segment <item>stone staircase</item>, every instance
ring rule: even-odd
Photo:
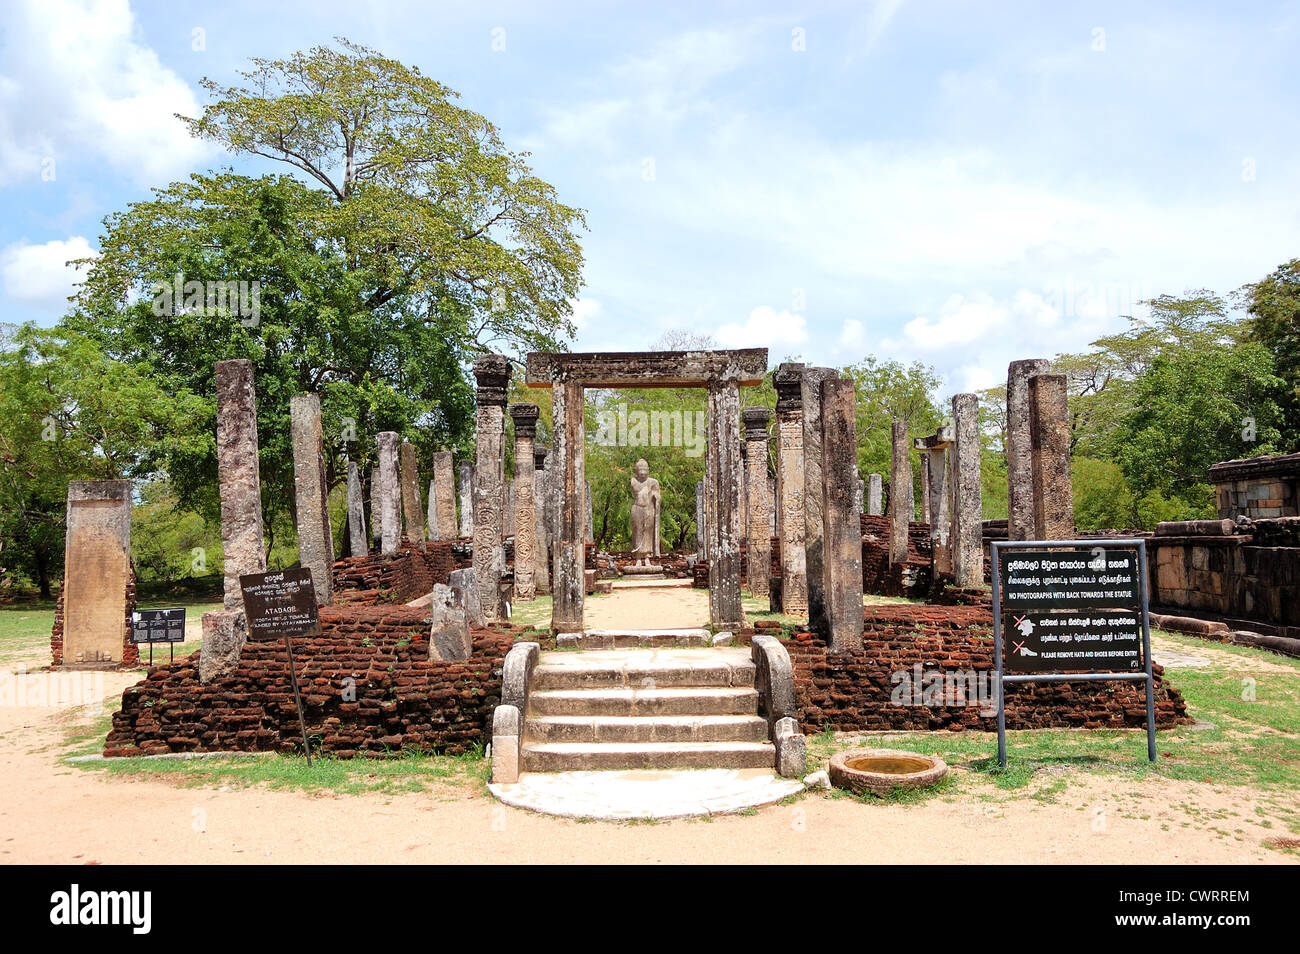
[[[526,771],[699,768],[774,768],[775,748],[768,737],[768,723],[759,713],[759,695],[754,685],[755,668],[746,649],[621,649],[543,653],[533,671],[523,729],[522,769]]]
[[[504,664],[502,701],[493,718],[493,781],[512,782],[523,772],[714,768],[761,769],[789,776],[804,763],[803,740],[792,717],[793,695],[789,659],[777,639],[756,636],[754,647],[698,647],[702,641],[681,631],[659,631],[634,642],[620,631],[618,639],[593,633],[577,645],[621,646],[626,648],[566,649],[542,652],[536,643],[517,643]]]

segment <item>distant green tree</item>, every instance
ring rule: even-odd
[[[1250,319],[1249,332],[1251,339],[1266,347],[1272,355],[1276,374],[1281,382],[1278,399],[1283,415],[1280,431],[1280,449],[1287,451],[1300,450],[1300,259],[1294,259],[1275,270],[1259,282],[1245,287],[1243,291]]]

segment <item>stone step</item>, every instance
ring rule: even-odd
[[[553,716],[532,718],[526,722],[525,737],[528,742],[614,743],[633,742],[763,742],[768,740],[768,726],[766,720],[756,715],[722,715],[692,716]]]
[[[533,672],[533,689],[597,688],[627,687],[636,688],[675,687],[749,687],[754,685],[755,667],[745,654],[682,650],[615,650],[577,653],[551,653],[544,656]]]
[[[712,635],[708,629],[625,629],[593,630],[575,633],[561,633],[557,635],[557,646],[565,648],[575,648],[597,650],[644,647],[702,647],[711,645]]]
[[[742,742],[719,742],[579,743],[530,743],[523,747],[523,770],[540,772],[699,768],[760,768],[773,769],[775,765],[775,747],[770,743]]]
[[[647,689],[623,687],[590,689],[541,689],[530,691],[528,719],[546,716],[647,716],[756,715],[758,710],[758,693],[753,687],[704,687]]]

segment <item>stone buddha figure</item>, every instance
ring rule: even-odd
[[[659,482],[649,475],[649,466],[643,458],[635,463],[633,476],[630,481],[634,499],[631,510],[631,531],[634,554],[638,566],[649,566],[649,558],[660,556],[660,532],[661,492]]]

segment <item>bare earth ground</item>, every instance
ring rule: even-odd
[[[611,862],[826,863],[843,862],[1296,863],[1300,856],[1264,846],[1265,839],[1288,833],[1284,819],[1251,803],[1251,789],[1149,776],[1129,778],[1072,771],[1063,790],[1050,772],[1014,792],[981,783],[915,803],[874,803],[817,792],[748,815],[648,824],[575,822],[509,809],[497,803],[474,777],[437,784],[432,790],[414,794],[332,794],[223,786],[184,787],[149,776],[124,777],[65,764],[68,730],[92,719],[88,708],[0,705],[0,861],[50,863],[384,863]],[[698,624],[703,591],[634,591],[606,599],[595,626],[681,626]],[[102,693],[111,700],[142,676],[138,672],[103,674]],[[5,667],[44,665],[49,659],[34,651],[26,660],[5,659]],[[1226,656],[1240,669],[1244,660],[1206,645],[1204,656]],[[1275,666],[1264,653],[1249,659],[1263,670]],[[958,762],[953,771],[963,777],[972,774]]]

